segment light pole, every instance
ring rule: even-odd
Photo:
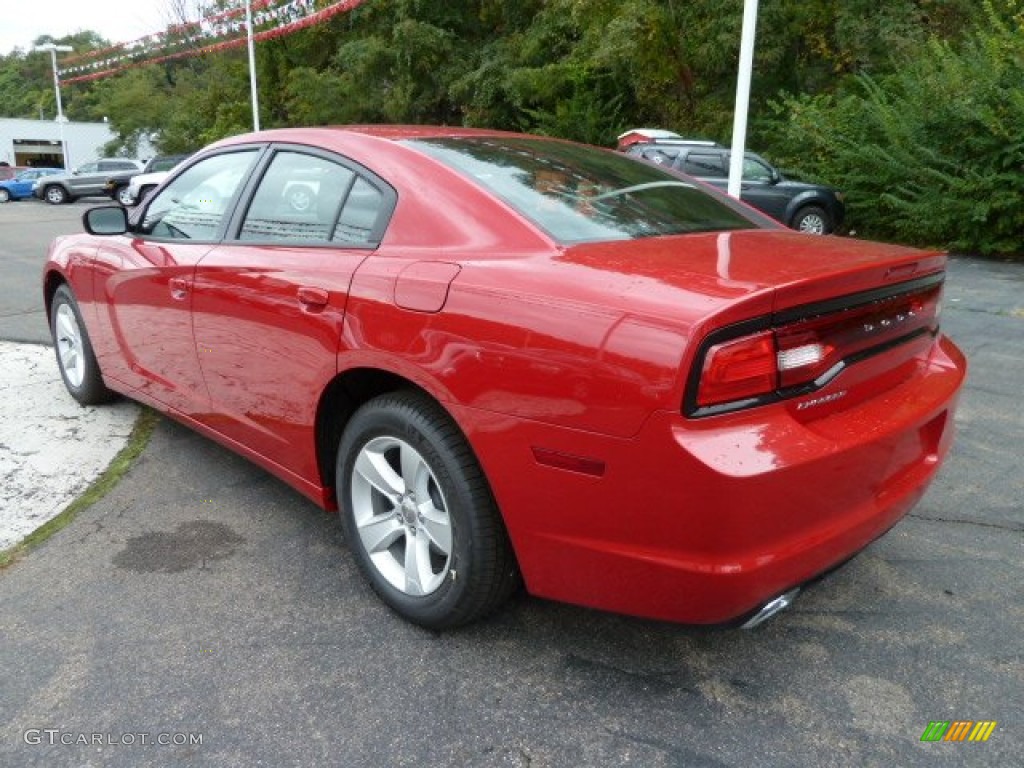
[[[256,78],[251,0],[246,0],[245,4],[246,16],[248,59],[250,79],[251,99],[253,122],[253,130],[257,132],[260,130],[257,80]]]
[[[58,71],[56,53],[61,52],[71,52],[73,47],[65,45],[57,45],[53,43],[48,43],[43,45],[35,46],[33,50],[42,51],[50,51],[57,108],[57,118],[64,170],[68,170],[68,157],[64,134],[64,124],[66,120],[63,114]]]
[[[744,10],[741,35],[741,43],[735,105],[733,133],[727,192],[731,196],[739,200],[741,192],[749,103],[749,98],[752,75],[756,25],[758,12],[758,0],[744,0]]]

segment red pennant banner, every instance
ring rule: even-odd
[[[194,56],[244,46],[247,41],[244,4],[203,19],[169,27],[165,32],[152,34],[136,40],[66,58],[59,72],[62,84],[92,81],[113,75],[133,67]],[[253,41],[272,39],[322,23],[335,16],[353,10],[366,0],[337,0],[325,3],[314,0],[252,0]]]

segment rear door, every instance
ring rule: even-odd
[[[231,236],[200,259],[193,283],[193,323],[200,365],[211,399],[209,426],[252,448],[275,463],[305,477],[315,476],[314,425],[319,397],[336,373],[337,357],[350,284],[355,270],[376,249],[396,201],[390,186],[366,170],[342,158],[306,147],[274,146],[258,172],[259,180],[246,206],[241,207],[231,223]]]

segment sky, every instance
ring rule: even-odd
[[[47,34],[57,38],[83,30],[93,30],[113,43],[130,41],[164,29],[171,14],[171,0],[0,0],[0,55],[10,54],[15,47],[28,51],[37,37]]]

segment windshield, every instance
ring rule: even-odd
[[[702,232],[757,228],[756,222],[688,180],[623,155],[583,145],[530,138],[463,137],[406,140],[411,145],[470,178],[507,203],[559,241],[567,243],[631,239]]]

